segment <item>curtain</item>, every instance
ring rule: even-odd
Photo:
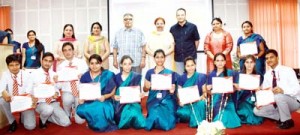
[[[265,39],[267,43],[268,47],[274,49],[278,51],[280,62],[281,64],[295,68],[298,66],[298,36],[297,32],[298,28],[297,15],[297,0],[249,0],[249,16],[250,20],[253,24],[254,32],[261,34]]]
[[[9,6],[0,6],[0,30],[4,30],[8,28],[11,28],[11,15],[10,10],[11,12],[11,7]]]

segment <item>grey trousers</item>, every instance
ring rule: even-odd
[[[79,103],[78,102],[79,98],[77,96],[77,98],[73,96],[71,92],[63,92],[62,94],[62,98],[63,106],[64,110],[67,115],[67,116],[71,118],[71,112],[72,108],[75,110],[73,110],[75,113],[74,112],[75,116],[75,122],[78,124],[82,124],[86,121],[85,120],[79,117],[76,112],[77,107]]]
[[[185,66],[184,68],[184,62],[175,62],[176,66],[176,71],[179,75],[183,75],[184,71]]]
[[[25,128],[25,129],[29,130],[33,130],[36,126],[36,119],[34,110],[27,110],[22,112],[21,113],[21,123],[23,123]],[[10,107],[10,103],[6,102],[1,96],[0,101],[0,110],[4,113],[7,118],[9,122],[9,124],[12,124],[15,120],[14,116],[12,115]]]
[[[282,94],[277,94],[274,96],[277,107],[275,109],[274,105],[269,105],[261,107],[260,109],[254,108],[254,114],[258,116],[265,117],[276,120],[280,120],[282,122],[291,119],[291,113],[295,111],[300,108],[300,103],[294,98],[288,95]]]
[[[40,114],[40,118],[43,124],[48,120],[51,122],[61,126],[66,127],[72,124],[69,118],[65,112],[60,106],[59,102],[53,102],[49,104],[45,103],[39,103],[37,106],[36,111]]]

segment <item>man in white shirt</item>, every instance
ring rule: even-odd
[[[278,64],[278,60],[279,60],[277,51],[272,49],[271,49],[266,52],[265,58],[266,56],[266,62],[271,68],[271,70],[267,71],[264,76],[263,88],[273,87],[273,91],[275,100],[275,104],[273,105],[269,105],[257,108],[254,108],[254,113],[259,116],[266,117],[278,121],[278,128],[283,129],[288,129],[294,126],[294,123],[291,117],[291,113],[295,111],[300,108],[300,87],[295,73],[293,69],[292,68],[281,65]]]
[[[11,111],[10,103],[12,100],[13,96],[18,96],[24,94],[31,94],[32,92],[32,82],[29,73],[24,71],[20,70],[21,65],[20,58],[19,56],[12,54],[6,57],[6,63],[9,70],[4,72],[2,75],[0,83],[0,110],[4,113],[8,120],[10,125],[9,128],[9,132],[14,132],[17,128],[17,123]],[[36,121],[35,114],[34,110],[26,110],[21,112],[21,123],[23,123],[25,128],[28,130],[33,130],[36,126]]]
[[[74,47],[72,43],[68,42],[67,42],[63,44],[62,49],[63,54],[66,59],[62,63],[58,65],[58,77],[59,79],[62,74],[64,74],[59,71],[64,71],[65,68],[75,68],[77,73],[72,73],[75,74],[79,77],[76,78],[76,80],[69,81],[65,81],[60,83],[62,91],[62,95],[63,107],[67,115],[71,118],[71,112],[72,106],[74,110],[72,111],[76,112],[76,109],[78,105],[78,96],[79,94],[78,89],[78,85],[81,75],[87,71],[88,69],[88,67],[85,61],[81,59],[76,58],[74,54]],[[75,112],[75,121],[77,124],[81,124],[85,122],[85,120],[80,118]]]
[[[39,99],[37,104],[36,111],[40,114],[39,127],[43,129],[47,128],[46,123],[47,120],[58,125],[65,127],[70,125],[71,123],[69,118],[64,111],[60,106],[60,103],[55,100],[60,96],[58,88],[57,88],[55,83],[57,80],[57,76],[55,72],[54,72],[50,69],[53,63],[54,59],[54,55],[50,52],[46,52],[43,56],[42,58],[41,67],[33,72],[32,74],[31,72],[34,87],[44,83],[44,84],[53,85],[56,91],[54,95],[51,97],[47,98]]]

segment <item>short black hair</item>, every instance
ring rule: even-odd
[[[73,49],[71,50],[74,50],[74,45],[70,42],[65,42],[62,46],[62,50],[63,52],[63,48],[67,46],[69,46]]]
[[[53,60],[54,60],[54,56],[53,53],[49,52],[47,52],[43,54],[42,60],[46,57],[50,56],[52,59]]]
[[[275,55],[277,58],[278,56],[278,52],[277,51],[273,49],[269,49],[265,54],[266,55],[271,53]]]
[[[11,54],[7,56],[6,59],[6,64],[8,65],[13,62],[19,62],[17,63],[21,64],[21,55]]]

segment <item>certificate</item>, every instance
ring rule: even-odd
[[[32,99],[30,96],[14,96],[13,95],[12,100],[10,103],[11,111],[12,113],[17,112],[21,112],[26,110],[31,109],[33,104]]]
[[[170,90],[172,87],[172,75],[170,74],[152,74],[151,77],[151,89],[154,90]]]
[[[243,74],[239,74],[239,87],[244,90],[257,90],[255,89],[259,88],[260,82],[260,75],[253,75]]]
[[[76,67],[67,66],[67,67],[62,68],[61,70],[57,72],[58,77],[58,81],[61,82],[66,82],[71,81],[78,80],[79,71],[78,71]]]
[[[198,87],[196,84],[195,86],[193,86],[182,88],[178,88],[178,94],[180,102],[180,103],[185,104],[192,103],[199,100],[200,98]]]
[[[244,43],[240,44],[240,51],[242,56],[245,56],[251,54],[251,55],[254,54],[258,54],[257,46],[255,41],[253,42]]]
[[[79,99],[89,100],[93,100],[97,99],[101,97],[101,85],[98,83],[80,83],[79,86]]]
[[[213,77],[212,80],[212,91],[210,92],[215,93],[233,93],[233,78],[231,77]]]
[[[131,86],[129,87],[122,87],[118,88],[120,89],[120,104],[131,103],[141,102],[140,91],[140,86]]]
[[[274,95],[274,94],[271,88],[270,88],[266,90],[262,90],[256,91],[256,106],[258,106],[258,107],[267,105],[272,104],[275,102]]]
[[[33,89],[33,93],[34,97],[39,98],[48,98],[54,96],[55,92],[55,87],[51,84],[40,84],[36,85]]]

